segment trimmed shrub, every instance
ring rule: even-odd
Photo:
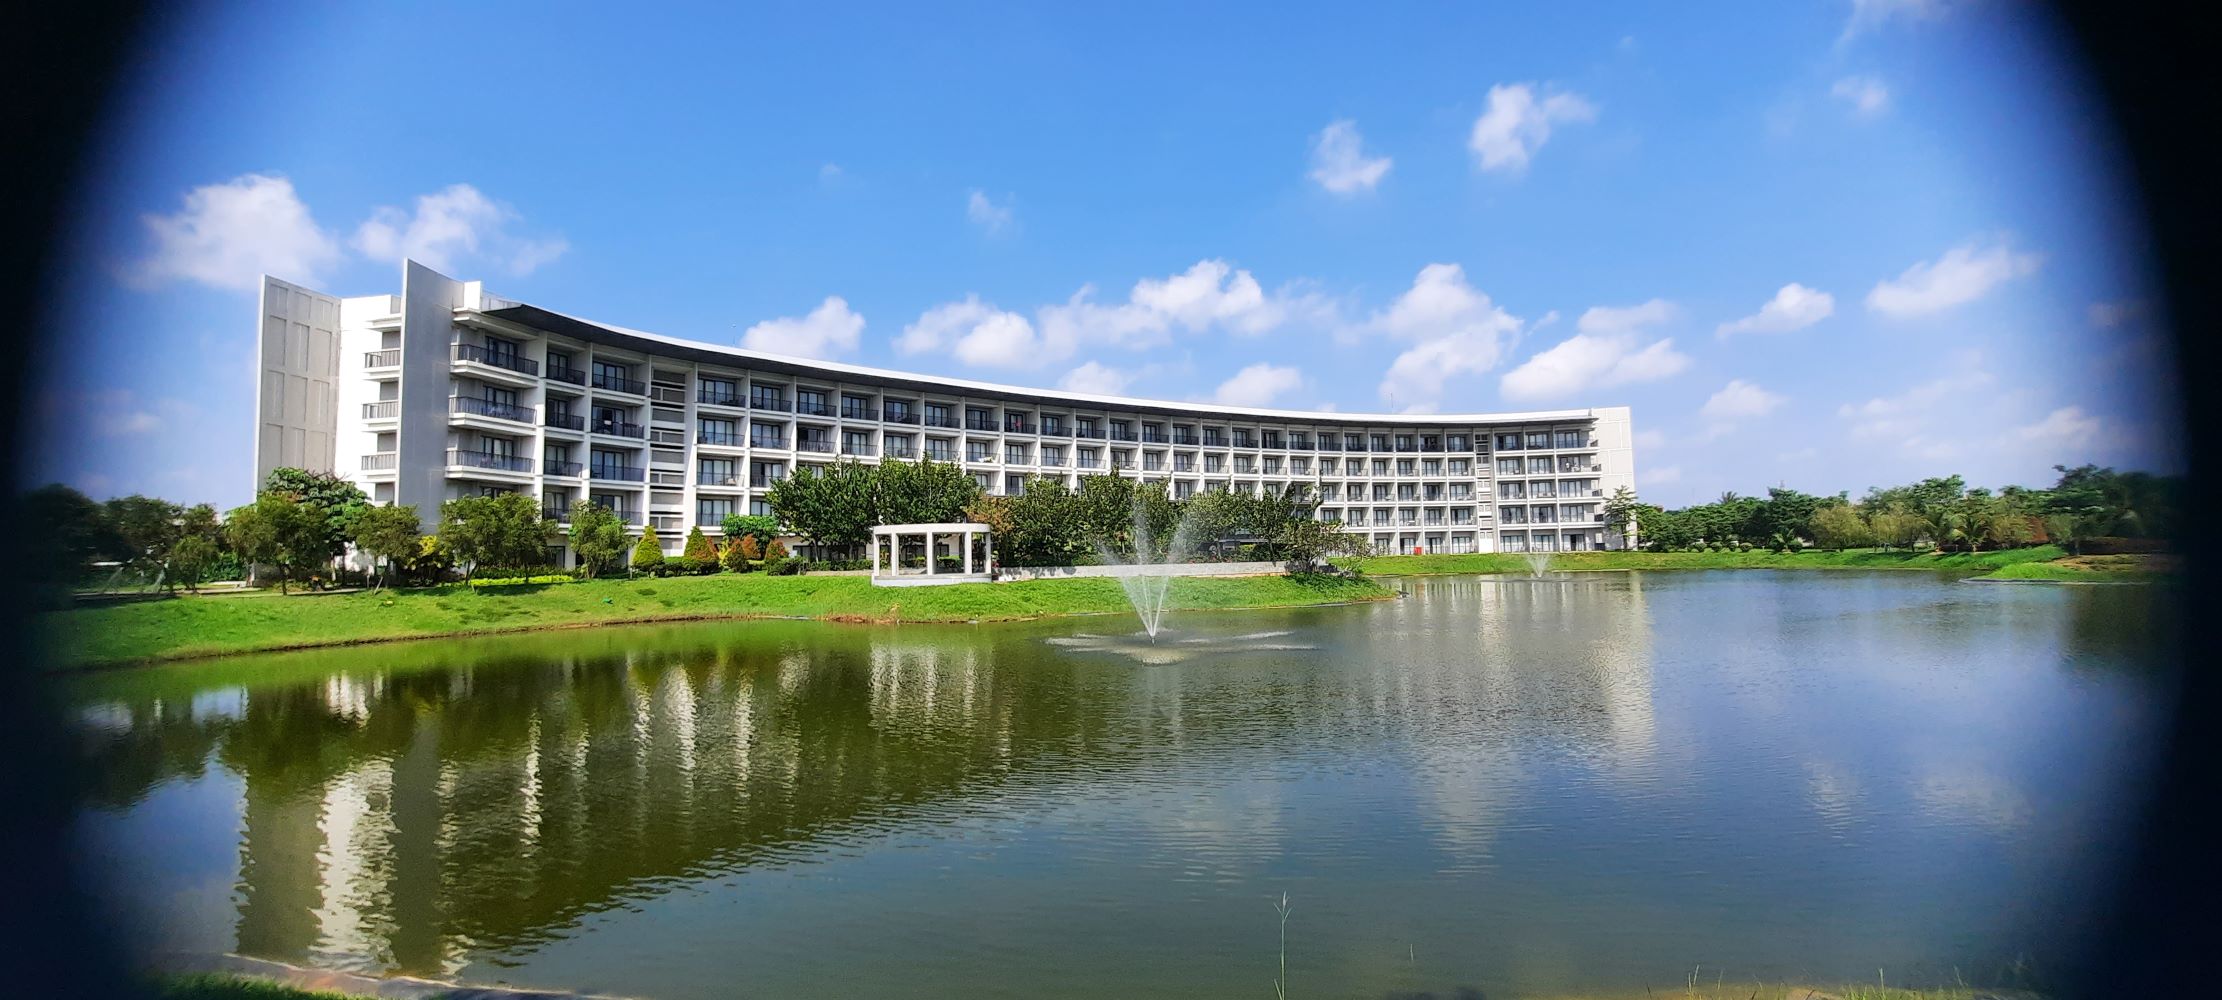
[[[655,526],[651,523],[645,529],[641,538],[635,547],[632,556],[631,567],[635,572],[655,573],[665,560]]]
[[[691,528],[686,536],[683,552],[685,558],[702,562],[715,563],[717,559],[717,550],[698,525]]]
[[[726,572],[745,573],[751,569],[751,561],[747,553],[750,541],[746,536],[736,538],[731,538],[726,541],[720,554],[720,565]]]
[[[800,572],[803,567],[799,561],[791,560],[783,543],[775,539],[766,546],[763,558],[764,572],[770,575],[792,575]]]

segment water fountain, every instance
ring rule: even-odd
[[[1107,566],[1156,567],[1160,571],[1123,574],[1115,578],[1140,619],[1148,636],[1154,640],[1160,629],[1169,594],[1171,576],[1162,569],[1168,564],[1182,562],[1193,552],[1194,543],[1191,519],[1184,516],[1176,524],[1169,538],[1156,539],[1143,501],[1138,497],[1133,506],[1133,556],[1124,560],[1106,539],[1094,538],[1093,543],[1102,564]]]
[[[1544,551],[1531,551],[1525,554],[1525,559],[1531,571],[1531,576],[1536,579],[1541,579],[1547,574],[1552,556],[1550,552]]]

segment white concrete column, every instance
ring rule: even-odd
[[[964,574],[969,575],[973,574],[973,548],[974,532],[968,528],[963,534],[963,548],[962,569]]]
[[[925,575],[932,577],[935,573],[934,533],[929,531],[923,533],[924,545],[924,555]]]
[[[880,556],[881,536],[876,532],[872,535],[871,548],[871,573],[874,578],[880,576]]]

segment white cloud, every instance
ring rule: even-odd
[[[2000,284],[2036,271],[2043,259],[2039,254],[2014,252],[2002,240],[1986,245],[1979,241],[1972,241],[1950,249],[1936,261],[1915,263],[1895,279],[1882,281],[1867,295],[1865,302],[1868,309],[1901,319],[1933,313],[1981,298]]]
[[[1142,279],[1130,294],[1131,303],[1161,315],[1194,332],[1220,323],[1233,333],[1252,335],[1264,333],[1281,323],[1289,310],[1285,303],[1268,299],[1250,271],[1232,269],[1224,260],[1213,259],[1198,262],[1186,272],[1163,279]]]
[[[1884,81],[1877,77],[1869,75],[1854,75],[1838,79],[1831,88],[1831,95],[1848,103],[1860,118],[1875,118],[1888,110],[1891,98],[1890,90]]]
[[[2075,449],[2084,451],[2101,446],[2111,446],[2121,443],[2123,436],[2106,418],[2087,413],[2079,405],[2056,408],[2037,422],[2015,428],[2012,435],[2014,439],[2025,445],[2054,450]]]
[[[1581,390],[1664,379],[1686,370],[1691,359],[1673,349],[1671,337],[1642,344],[1645,329],[1672,320],[1678,313],[1671,303],[1656,299],[1634,307],[1592,307],[1577,322],[1578,334],[1536,355],[1503,376],[1499,390],[1509,399],[1532,400],[1564,396]]]
[[[181,210],[169,215],[147,214],[142,220],[153,240],[152,252],[125,268],[125,279],[137,286],[150,289],[176,278],[225,289],[253,290],[259,287],[259,276],[265,273],[295,281],[313,282],[341,258],[338,239],[318,225],[288,179],[280,176],[248,174],[224,183],[203,186],[186,193]]]
[[[2146,312],[2146,304],[2138,300],[2125,300],[2114,302],[2095,302],[2088,307],[2087,318],[2092,326],[2104,329],[2118,328],[2143,318]]]
[[[1332,122],[1314,137],[1310,177],[1329,192],[1346,195],[1373,190],[1392,167],[1392,159],[1385,156],[1368,158],[1364,154],[1362,137],[1353,121],[1345,119]]]
[[[965,300],[936,306],[922,313],[917,321],[905,327],[895,346],[903,354],[914,354],[947,348],[966,365],[1013,368],[1035,366],[1046,361],[1043,341],[1025,316],[1000,309],[969,294]]]
[[[1548,140],[1555,124],[1594,121],[1597,109],[1577,93],[1552,93],[1538,100],[1533,83],[1492,85],[1487,97],[1487,107],[1472,128],[1468,144],[1481,169],[1519,172]]]
[[[1089,361],[1071,370],[1058,382],[1058,387],[1066,391],[1096,395],[1117,396],[1125,393],[1132,379],[1131,374],[1104,365],[1095,361]]]
[[[1775,333],[1792,331],[1812,325],[1834,314],[1834,299],[1829,293],[1812,289],[1797,283],[1782,286],[1771,300],[1764,304],[1756,314],[1719,325],[1717,335],[1723,337],[1738,333]]]
[[[435,270],[451,271],[466,259],[483,260],[520,277],[559,257],[569,246],[563,239],[533,239],[515,235],[509,228],[522,218],[512,209],[489,198],[469,184],[454,184],[440,191],[417,197],[413,211],[381,206],[357,229],[352,245],[368,258],[387,261],[414,259]]]
[[[1639,449],[1652,449],[1666,446],[1669,437],[1662,431],[1657,429],[1644,429],[1636,432],[1633,437],[1633,445]]]
[[[1947,359],[1943,367],[1952,373],[1917,385],[1898,395],[1874,398],[1858,404],[1845,404],[1839,407],[1839,416],[1851,422],[1849,433],[1857,439],[1888,442],[1924,457],[1949,457],[1958,450],[1953,445],[1938,441],[1926,434],[1936,425],[1952,423],[1937,415],[1940,405],[1961,399],[1979,397],[1995,381],[1991,374],[1979,367],[1980,359],[1970,353]]]
[[[1224,405],[1262,407],[1271,404],[1277,397],[1301,387],[1304,379],[1297,368],[1276,366],[1266,363],[1258,363],[1246,367],[1220,385],[1214,392],[1213,401]]]
[[[1010,200],[1007,196],[1003,204],[998,205],[979,189],[974,189],[969,192],[966,211],[967,217],[972,223],[991,235],[1000,233],[1013,223],[1014,213]]]
[[[1697,415],[1708,424],[1708,437],[1717,437],[1728,432],[1743,421],[1765,416],[1787,402],[1787,397],[1766,390],[1756,384],[1736,378],[1710,397],[1701,407]]]
[[[845,175],[844,169],[836,163],[828,162],[819,167],[817,176],[821,184],[829,185],[837,183],[843,179]]]
[[[852,312],[844,298],[829,295],[819,306],[803,317],[783,317],[754,324],[744,332],[741,345],[750,350],[801,357],[825,359],[853,352],[857,347],[865,321],[862,316]]]
[[[1422,268],[1411,287],[1386,309],[1375,313],[1359,332],[1374,332],[1416,344],[1393,360],[1378,389],[1384,398],[1403,398],[1413,403],[1435,402],[1448,379],[1463,374],[1476,374],[1492,370],[1501,360],[1520,329],[1520,321],[1493,303],[1488,296],[1469,284],[1460,265],[1439,263]]]
[[[1666,466],[1652,469],[1639,473],[1639,477],[1648,486],[1664,485],[1679,482],[1682,477],[1682,470],[1677,466]]]

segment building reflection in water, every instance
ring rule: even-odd
[[[355,650],[297,659],[299,679],[90,702],[79,714],[109,808],[126,807],[159,782],[198,774],[211,762],[240,777],[236,947],[246,953],[348,968],[447,976],[479,957],[527,952],[599,913],[722,873],[802,862],[902,828],[924,810],[959,815],[1015,779],[1038,785],[1251,765],[1291,752],[1328,755],[1384,741],[1409,755],[1433,815],[1422,821],[1457,860],[1483,852],[1503,798],[1518,791],[1513,745],[1541,734],[1581,756],[1624,763],[1650,753],[1649,685],[1641,588],[1427,581],[1394,605],[1281,615],[1274,640],[1242,648],[1255,620],[1187,616],[1174,634],[1231,650],[1176,667],[1150,668],[1053,647],[1043,630],[862,629],[783,624],[632,630],[446,644],[446,650]],[[1230,857],[1273,850],[1272,800],[1195,805],[1240,815],[1186,815],[1190,840],[1220,842]],[[1570,616],[1590,635],[1580,644],[1537,636]]]

